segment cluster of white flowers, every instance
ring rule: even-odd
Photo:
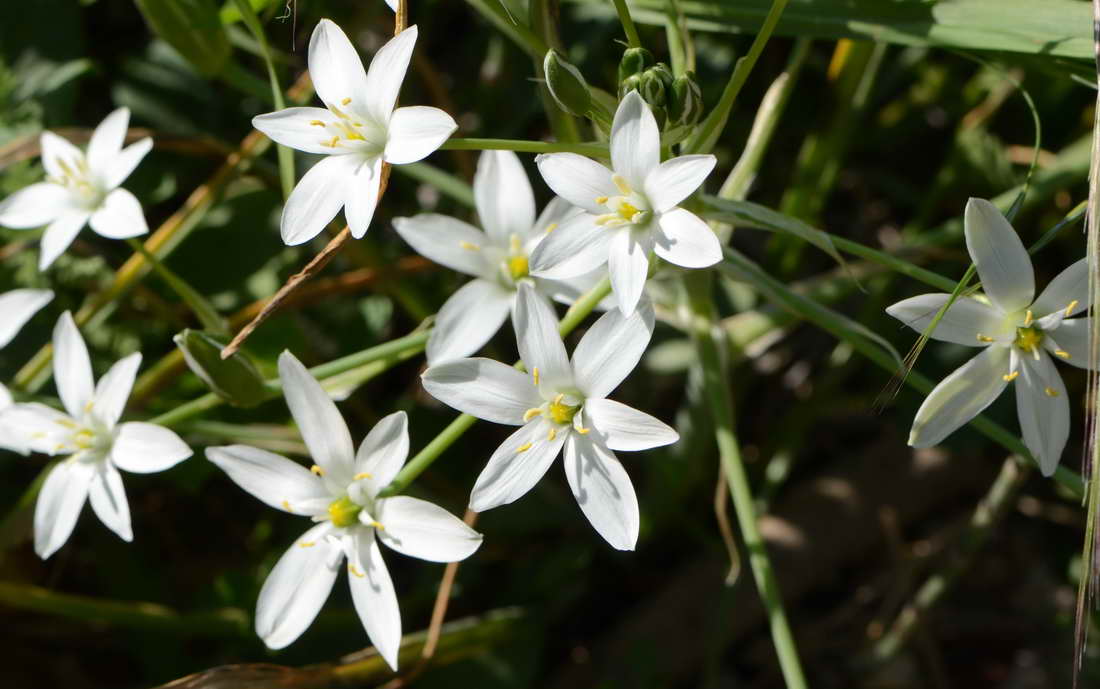
[[[701,269],[722,260],[722,246],[705,221],[679,205],[700,187],[717,162],[712,155],[686,155],[661,161],[661,130],[643,97],[631,90],[615,111],[609,142],[611,167],[570,152],[538,156],[537,169],[556,196],[536,218],[535,196],[519,158],[510,151],[485,151],[473,183],[480,229],[455,218],[430,213],[394,220],[395,231],[421,255],[474,278],[442,305],[428,342],[423,387],[444,404],[488,421],[519,427],[493,453],[471,489],[470,510],[482,511],[513,502],[528,492],[563,452],[566,480],[587,520],[612,547],[630,551],[637,543],[640,518],[634,487],[615,452],[644,450],[677,442],[676,431],[646,413],[607,398],[636,367],[654,332],[654,312],[644,289],[657,257],[677,266]],[[277,362],[286,402],[315,463],[308,469],[284,457],[245,445],[206,448],[206,456],[242,488],[274,508],[315,522],[282,556],[263,585],[257,605],[255,629],[270,648],[282,648],[297,639],[317,615],[345,562],[356,610],[371,640],[394,669],[401,637],[400,609],[379,545],[434,563],[459,561],[477,551],[483,537],[444,509],[414,497],[380,497],[405,463],[409,448],[407,415],[399,411],[380,420],[355,452],[348,428],[328,393],[290,352]],[[1025,443],[1048,474],[1055,469],[1068,435],[1068,397],[1048,354],[1079,366],[1087,360],[1088,319],[1067,319],[1088,309],[1087,270],[1084,260],[1067,269],[1035,300],[1031,263],[1018,237],[1001,214],[987,202],[972,200],[966,211],[966,240],[986,294],[955,299],[932,332],[934,338],[985,349],[933,390],[916,416],[910,443],[916,447],[938,443],[989,405],[1014,380]],[[412,163],[435,151],[457,128],[451,116],[431,106],[395,107],[418,33],[414,25],[383,45],[366,71],[353,45],[336,24],[322,19],[309,42],[309,71],[324,108],[296,107],[254,117],[253,125],[279,144],[325,156],[300,179],[283,209],[280,234],[288,246],[310,241],[343,209],[352,237],[363,237],[374,217],[385,165]],[[104,524],[128,542],[132,537],[130,514],[120,472],[161,472],[192,456],[190,448],[171,430],[147,423],[120,422],[142,358],[138,352],[119,361],[95,384],[89,356],[73,317],[65,311],[53,331],[54,380],[64,411],[35,402],[17,403],[0,385],[0,447],[58,457],[40,491],[34,521],[35,551],[46,559],[67,541],[86,499]],[[46,227],[39,266],[45,271],[87,221],[103,237],[126,238],[148,232],[140,204],[121,184],[153,146],[147,138],[123,148],[130,114],[123,107],[108,116],[92,136],[86,152],[47,131],[41,137],[42,160],[49,177],[0,201],[0,225],[16,228]],[[609,274],[615,300],[589,328],[568,358],[553,303],[571,303]],[[16,290],[0,296],[0,346],[6,345],[26,321],[53,298],[49,290]],[[892,306],[888,312],[916,330],[925,330],[950,295],[921,295]],[[473,357],[511,315],[521,366]]]

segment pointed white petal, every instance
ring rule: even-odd
[[[632,314],[626,317],[617,309],[609,311],[603,315],[587,330],[574,351],[572,362],[577,385],[588,399],[607,397],[633,370],[648,346],[654,327],[654,315],[651,305],[645,302]]]
[[[135,473],[154,473],[169,469],[192,455],[192,451],[176,433],[159,425],[142,422],[128,422],[120,425],[111,451],[111,459],[115,465],[124,470]]]
[[[309,530],[293,543],[278,561],[261,588],[257,602],[255,621],[256,632],[270,649],[284,648],[298,638],[312,623],[329,594],[343,560],[339,543],[325,537],[333,530],[330,522],[322,522]]]
[[[335,155],[322,159],[303,175],[294,188],[283,209],[280,226],[283,241],[289,246],[305,243],[318,235],[340,210],[346,198],[347,179],[352,175],[360,159],[352,155]]]
[[[363,101],[369,92],[367,78],[358,54],[345,33],[332,20],[322,19],[312,33],[309,46],[308,58],[309,74],[318,95],[327,105],[364,112],[365,105]],[[345,103],[350,98],[351,102]]]
[[[715,234],[706,223],[693,213],[679,207],[663,213],[659,217],[659,230],[656,235],[656,243],[654,249],[658,256],[672,264],[687,268],[701,268],[713,265],[722,260],[722,246]]]
[[[444,304],[437,315],[434,327],[428,341],[426,350],[428,363],[432,365],[469,356],[482,347],[500,328],[511,310],[515,294],[496,283],[481,279],[475,279],[456,291]]]
[[[40,137],[41,158],[43,166],[50,177],[59,179],[67,175],[62,163],[71,170],[78,167],[78,161],[82,164],[85,160],[84,152],[67,140],[49,131],[43,131]]]
[[[106,189],[114,189],[127,179],[153,147],[153,142],[151,138],[146,137],[124,148],[109,164],[101,174],[102,183]]]
[[[116,468],[110,462],[101,462],[98,466],[89,486],[88,498],[92,508],[100,521],[125,541],[129,542],[133,540],[130,511],[121,476]]]
[[[1083,258],[1068,267],[1052,280],[1030,307],[1036,317],[1041,317],[1051,313],[1062,312],[1067,318],[1087,310],[1090,304],[1088,284],[1088,258]],[[1065,312],[1071,304],[1073,308]]]
[[[1051,476],[1057,468],[1069,434],[1070,424],[1069,402],[1063,382],[1049,356],[1044,353],[1037,360],[1027,355],[1020,356],[1020,375],[1015,382],[1018,415],[1024,441],[1031,453],[1036,459],[1044,476]]]
[[[354,167],[345,182],[345,216],[352,235],[355,239],[361,239],[368,230],[377,206],[381,180],[382,162],[381,157],[374,157]]]
[[[408,106],[394,109],[388,128],[388,138],[385,148],[384,156],[386,161],[392,164],[405,164],[419,161],[438,149],[451,135],[459,127],[452,117],[441,109],[427,106]]]
[[[58,320],[53,331],[53,345],[54,349],[53,366],[55,383],[64,407],[73,418],[81,418],[92,401],[94,391],[93,374],[87,349],[70,312],[66,311]]]
[[[262,132],[275,142],[284,146],[309,153],[329,155],[334,153],[334,149],[326,144],[331,141],[333,134],[329,133],[330,125],[334,125],[340,120],[326,108],[306,107],[291,107],[277,111],[263,114],[253,117],[252,122],[253,127]]]
[[[421,376],[424,389],[435,398],[457,410],[496,423],[511,425],[522,425],[525,411],[540,406],[543,402],[531,377],[507,365],[485,358],[470,358],[451,361],[429,367]]]
[[[208,459],[224,471],[240,487],[269,506],[293,514],[315,515],[324,513],[332,499],[323,482],[304,467],[282,456],[254,447],[243,445],[208,447],[205,452]]]
[[[554,192],[574,205],[596,214],[607,213],[607,208],[595,200],[602,197],[611,197],[621,194],[611,179],[613,172],[603,165],[575,153],[551,153],[537,156],[536,163],[545,182]]]
[[[99,381],[95,389],[92,405],[92,413],[98,420],[109,428],[113,428],[121,416],[131,392],[142,357],[141,353],[133,353],[116,363]]]
[[[88,494],[89,486],[95,471],[95,463],[76,461],[58,463],[49,473],[38,495],[34,518],[35,551],[42,559],[46,559],[59,549],[69,538]]]
[[[584,209],[574,205],[560,196],[555,196],[544,208],[535,221],[531,229],[527,234],[531,236],[547,235],[578,215],[586,213]]]
[[[367,475],[358,480],[365,493],[372,498],[383,488],[389,484],[398,473],[407,459],[409,448],[408,425],[407,415],[403,410],[386,415],[374,426],[361,443],[355,459],[355,476]]]
[[[564,455],[564,467],[569,485],[581,509],[595,530],[613,547],[620,550],[633,550],[636,545],[640,521],[639,508],[632,482],[619,461],[610,451],[602,447],[588,436],[570,432]]]
[[[287,403],[314,461],[324,470],[326,478],[345,487],[350,482],[354,473],[354,450],[347,426],[335,404],[317,381],[293,354],[285,350],[279,357],[278,366]]]
[[[978,339],[979,335],[996,339],[1014,336],[1014,323],[1009,322],[995,309],[972,298],[959,296],[944,314],[931,334],[933,339],[969,346],[984,346],[989,344]],[[924,332],[940,309],[950,300],[950,294],[934,293],[915,296],[896,303],[886,309],[888,314],[918,332]]]
[[[387,546],[405,555],[433,562],[452,562],[463,560],[477,550],[482,541],[482,535],[466,525],[463,521],[442,508],[427,501],[405,496],[396,496],[380,500],[377,504],[378,514],[374,517],[384,526],[375,534]]]
[[[36,228],[50,223],[73,207],[70,192],[60,185],[48,182],[41,182],[22,188],[0,201],[0,226],[16,229]]]
[[[349,580],[354,606],[371,642],[393,670],[397,670],[401,633],[401,621],[398,603],[391,579],[372,530],[362,530],[356,536],[357,563],[353,563],[355,570],[349,568]]]
[[[32,451],[50,455],[69,454],[78,450],[72,440],[73,430],[75,423],[68,415],[39,403],[25,403],[12,406],[4,410],[4,423],[11,429],[15,443],[23,446]]]
[[[623,176],[634,190],[643,191],[646,178],[660,164],[660,134],[656,121],[645,102],[637,91],[631,91],[620,102],[614,117],[610,138],[610,153],[615,172]]]
[[[366,112],[377,122],[381,124],[389,123],[401,86],[405,77],[418,33],[417,25],[409,27],[383,45],[372,59],[366,78],[365,103]]]
[[[673,443],[679,440],[679,434],[666,424],[650,415],[618,402],[607,399],[588,399],[584,406],[585,422],[609,449],[624,451],[644,450]]]
[[[23,455],[29,454],[30,450],[27,438],[27,432],[25,428],[21,428],[13,415],[15,411],[12,397],[6,387],[0,384],[0,450],[8,450]]]
[[[625,229],[614,231],[610,241],[608,266],[612,287],[620,309],[626,315],[631,315],[643,294],[648,272],[649,264],[647,247],[632,231]]]
[[[0,348],[6,346],[22,328],[31,317],[52,300],[54,293],[47,289],[38,289],[25,288],[8,291],[0,295]]]
[[[523,239],[530,233],[535,220],[535,204],[534,195],[524,169],[517,155],[510,151],[484,151],[480,156],[473,184],[477,210],[482,226],[487,234],[495,239],[497,244],[506,246],[512,234]]]
[[[527,283],[519,283],[513,318],[520,355],[528,371],[533,374],[536,367],[539,372],[539,386],[544,389],[565,387],[573,384],[573,373],[558,328],[558,320],[547,298],[539,293]]]
[[[87,161],[90,169],[96,172],[105,171],[117,157],[121,151],[127,131],[131,112],[125,107],[120,107],[112,112],[95,128],[90,139],[87,151]]]
[[[1078,318],[1074,319],[1063,320],[1056,330],[1048,334],[1043,343],[1047,350],[1052,352],[1061,351],[1069,356],[1056,355],[1059,359],[1074,366],[1087,369],[1089,362],[1089,354],[1090,318]],[[1050,346],[1050,340],[1056,341],[1056,346]]]
[[[469,224],[447,216],[429,213],[422,213],[410,218],[396,218],[393,222],[394,229],[415,251],[434,262],[460,272],[477,277],[492,277],[496,267],[489,264],[482,249],[489,244],[487,236]]]
[[[597,225],[594,216],[586,213],[572,217],[555,229],[540,242],[529,258],[531,275],[553,279],[566,279],[589,273],[605,264],[608,260],[611,242],[614,232]]]
[[[90,225],[96,233],[107,238],[122,239],[139,236],[148,233],[148,228],[140,202],[131,192],[120,188],[112,191],[106,196],[101,206],[90,217]]]
[[[919,409],[914,420],[908,444],[914,447],[929,447],[937,444],[953,432],[979,414],[997,398],[1008,383],[1003,379],[1009,370],[1009,356],[1010,347],[995,345],[987,348],[964,365],[954,371],[932,390]]]
[[[1034,276],[1031,261],[1018,235],[1001,212],[991,203],[983,199],[971,198],[966,207],[964,219],[964,232],[969,253],[976,266],[985,293],[993,303],[1006,313],[1026,308],[1031,304],[1034,297]]]
[[[69,210],[60,215],[48,225],[41,239],[39,270],[44,271],[69,247],[79,232],[86,224],[90,215],[86,210]]]
[[[566,439],[572,432],[567,429],[557,430],[553,439],[548,438],[551,424],[539,417],[517,430],[504,441],[493,454],[477,479],[470,498],[470,509],[480,512],[502,505],[511,503],[524,495],[541,479],[559,453]]]
[[[716,157],[711,154],[681,156],[665,161],[651,171],[645,180],[644,192],[654,211],[660,213],[670,210],[690,195],[701,186],[716,164]]]

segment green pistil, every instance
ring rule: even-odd
[[[328,510],[332,523],[338,527],[347,527],[355,524],[358,520],[358,515],[362,508],[357,504],[352,501],[346,496],[334,501],[329,505]]]
[[[1014,342],[1014,345],[1024,351],[1033,352],[1037,351],[1042,342],[1044,335],[1042,331],[1036,327],[1022,327],[1017,329],[1017,336]]]

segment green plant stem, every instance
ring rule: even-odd
[[[517,21],[504,7],[500,0],[466,0],[467,3],[524,51],[533,59],[541,60],[549,48],[529,27]]]
[[[440,147],[441,150],[509,150],[518,152],[537,153],[570,152],[593,157],[607,158],[609,154],[607,144],[598,142],[581,142],[577,143],[479,138],[451,138]]]
[[[612,0],[625,33],[628,43],[631,48],[635,48],[642,47],[638,33],[627,6],[625,0]]]
[[[126,240],[133,250],[144,257],[163,280],[188,306],[198,319],[204,329],[211,333],[224,335],[229,334],[227,323],[205,297],[204,297],[188,283],[168,268],[156,257],[146,250],[143,244],[136,239],[131,238]]]

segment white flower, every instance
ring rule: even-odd
[[[47,289],[26,289],[11,290],[0,295],[0,336],[0,348],[6,346],[33,315],[53,299],[54,293]],[[27,455],[29,451],[17,427],[5,419],[5,412],[13,408],[13,399],[5,386],[0,383],[0,449],[6,449]]]
[[[298,245],[315,237],[343,207],[348,225],[354,238],[364,237],[375,211],[383,163],[402,164],[418,161],[437,149],[458,126],[450,116],[437,108],[422,106],[394,108],[417,36],[417,26],[410,27],[387,42],[376,54],[367,72],[348,38],[336,24],[323,18],[312,34],[309,49],[309,72],[319,96],[327,108],[295,107],[253,117],[253,126],[280,144],[309,153],[326,155],[300,179],[287,201],[281,217],[281,234],[286,245]]]
[[[522,281],[529,282],[543,298],[569,299],[578,296],[585,287],[595,284],[598,275],[588,274],[570,284],[529,276],[529,257],[537,245],[560,225],[584,212],[560,198],[553,199],[536,220],[534,195],[518,157],[510,151],[484,151],[480,157],[473,185],[477,210],[484,232],[462,221],[443,215],[424,213],[411,218],[395,218],[393,227],[417,252],[438,263],[476,278],[457,291],[441,308],[427,344],[427,356],[429,365],[467,356],[481,348],[499,329],[515,305],[517,284]]]
[[[609,149],[614,170],[574,153],[542,154],[535,159],[545,181],[559,196],[590,213],[560,227],[531,256],[531,274],[541,277],[562,279],[585,273],[607,262],[614,292],[621,310],[628,316],[638,303],[646,281],[651,250],[670,263],[689,268],[709,267],[722,259],[722,248],[716,236],[702,219],[677,205],[695,191],[710,173],[717,161],[713,155],[686,155],[660,163],[660,133],[651,111],[636,91],[631,91],[621,102],[614,118]]]
[[[532,489],[564,447],[565,471],[572,492],[592,525],[615,549],[632,550],[636,544],[639,525],[638,504],[631,481],[612,450],[642,450],[669,444],[679,439],[675,431],[654,417],[606,398],[636,366],[651,337],[654,317],[648,302],[628,317],[615,309],[600,317],[581,339],[571,361],[567,358],[552,309],[529,285],[521,284],[515,315],[518,346],[529,375],[485,357],[464,359],[430,367],[422,376],[426,391],[457,410],[497,423],[522,426],[495,451],[475,483],[469,508],[479,512],[514,501]]]
[[[52,132],[44,131],[40,138],[42,163],[47,173],[46,180],[21,189],[0,202],[0,225],[17,229],[26,229],[48,225],[42,238],[39,268],[44,271],[68,247],[85,224],[90,224],[95,232],[107,238],[122,239],[134,237],[147,233],[148,229],[140,203],[132,193],[119,187],[152,148],[152,139],[146,138],[123,148],[130,112],[124,107],[111,112],[93,131],[86,153]]]
[[[87,349],[69,312],[65,312],[58,321],[53,334],[55,382],[66,413],[35,403],[14,405],[6,415],[8,421],[22,432],[25,443],[31,450],[51,455],[68,455],[51,470],[39,492],[34,519],[35,551],[45,560],[68,540],[86,498],[102,522],[127,542],[132,540],[129,507],[118,469],[139,473],[164,471],[190,456],[192,452],[174,432],[157,425],[139,422],[118,423],[130,393],[141,358],[140,352],[133,354],[116,363],[95,385]]]
[[[1044,476],[1054,473],[1068,437],[1070,416],[1065,387],[1050,355],[1087,369],[1090,318],[1068,319],[1089,309],[1088,272],[1087,259],[1078,261],[1059,274],[1036,299],[1032,263],[1017,234],[998,209],[986,200],[971,198],[965,211],[965,235],[969,254],[975,263],[987,300],[965,297],[955,300],[930,335],[939,340],[983,348],[982,352],[944,379],[928,396],[915,417],[908,444],[915,447],[928,447],[938,443],[989,406],[1009,383],[1015,383],[1018,415],[1026,446],[1039,463]],[[924,331],[938,311],[950,299],[948,294],[928,294],[906,299],[888,308],[886,312],[918,331]]]
[[[354,605],[368,636],[388,664],[396,670],[401,636],[401,623],[397,599],[377,541],[403,554],[434,562],[451,562],[465,559],[481,545],[481,535],[441,508],[423,500],[404,496],[377,498],[377,494],[396,476],[406,459],[409,445],[405,412],[396,412],[382,419],[366,437],[356,453],[347,427],[337,408],[322,387],[293,355],[285,351],[278,360],[286,401],[316,464],[309,470],[288,459],[257,448],[241,445],[207,448],[207,457],[229,475],[238,485],[268,505],[293,514],[311,517],[315,524],[287,550],[270,573],[259,594],[255,622],[257,633],[271,649],[283,648],[297,639],[312,622],[329,594],[345,557]]]

